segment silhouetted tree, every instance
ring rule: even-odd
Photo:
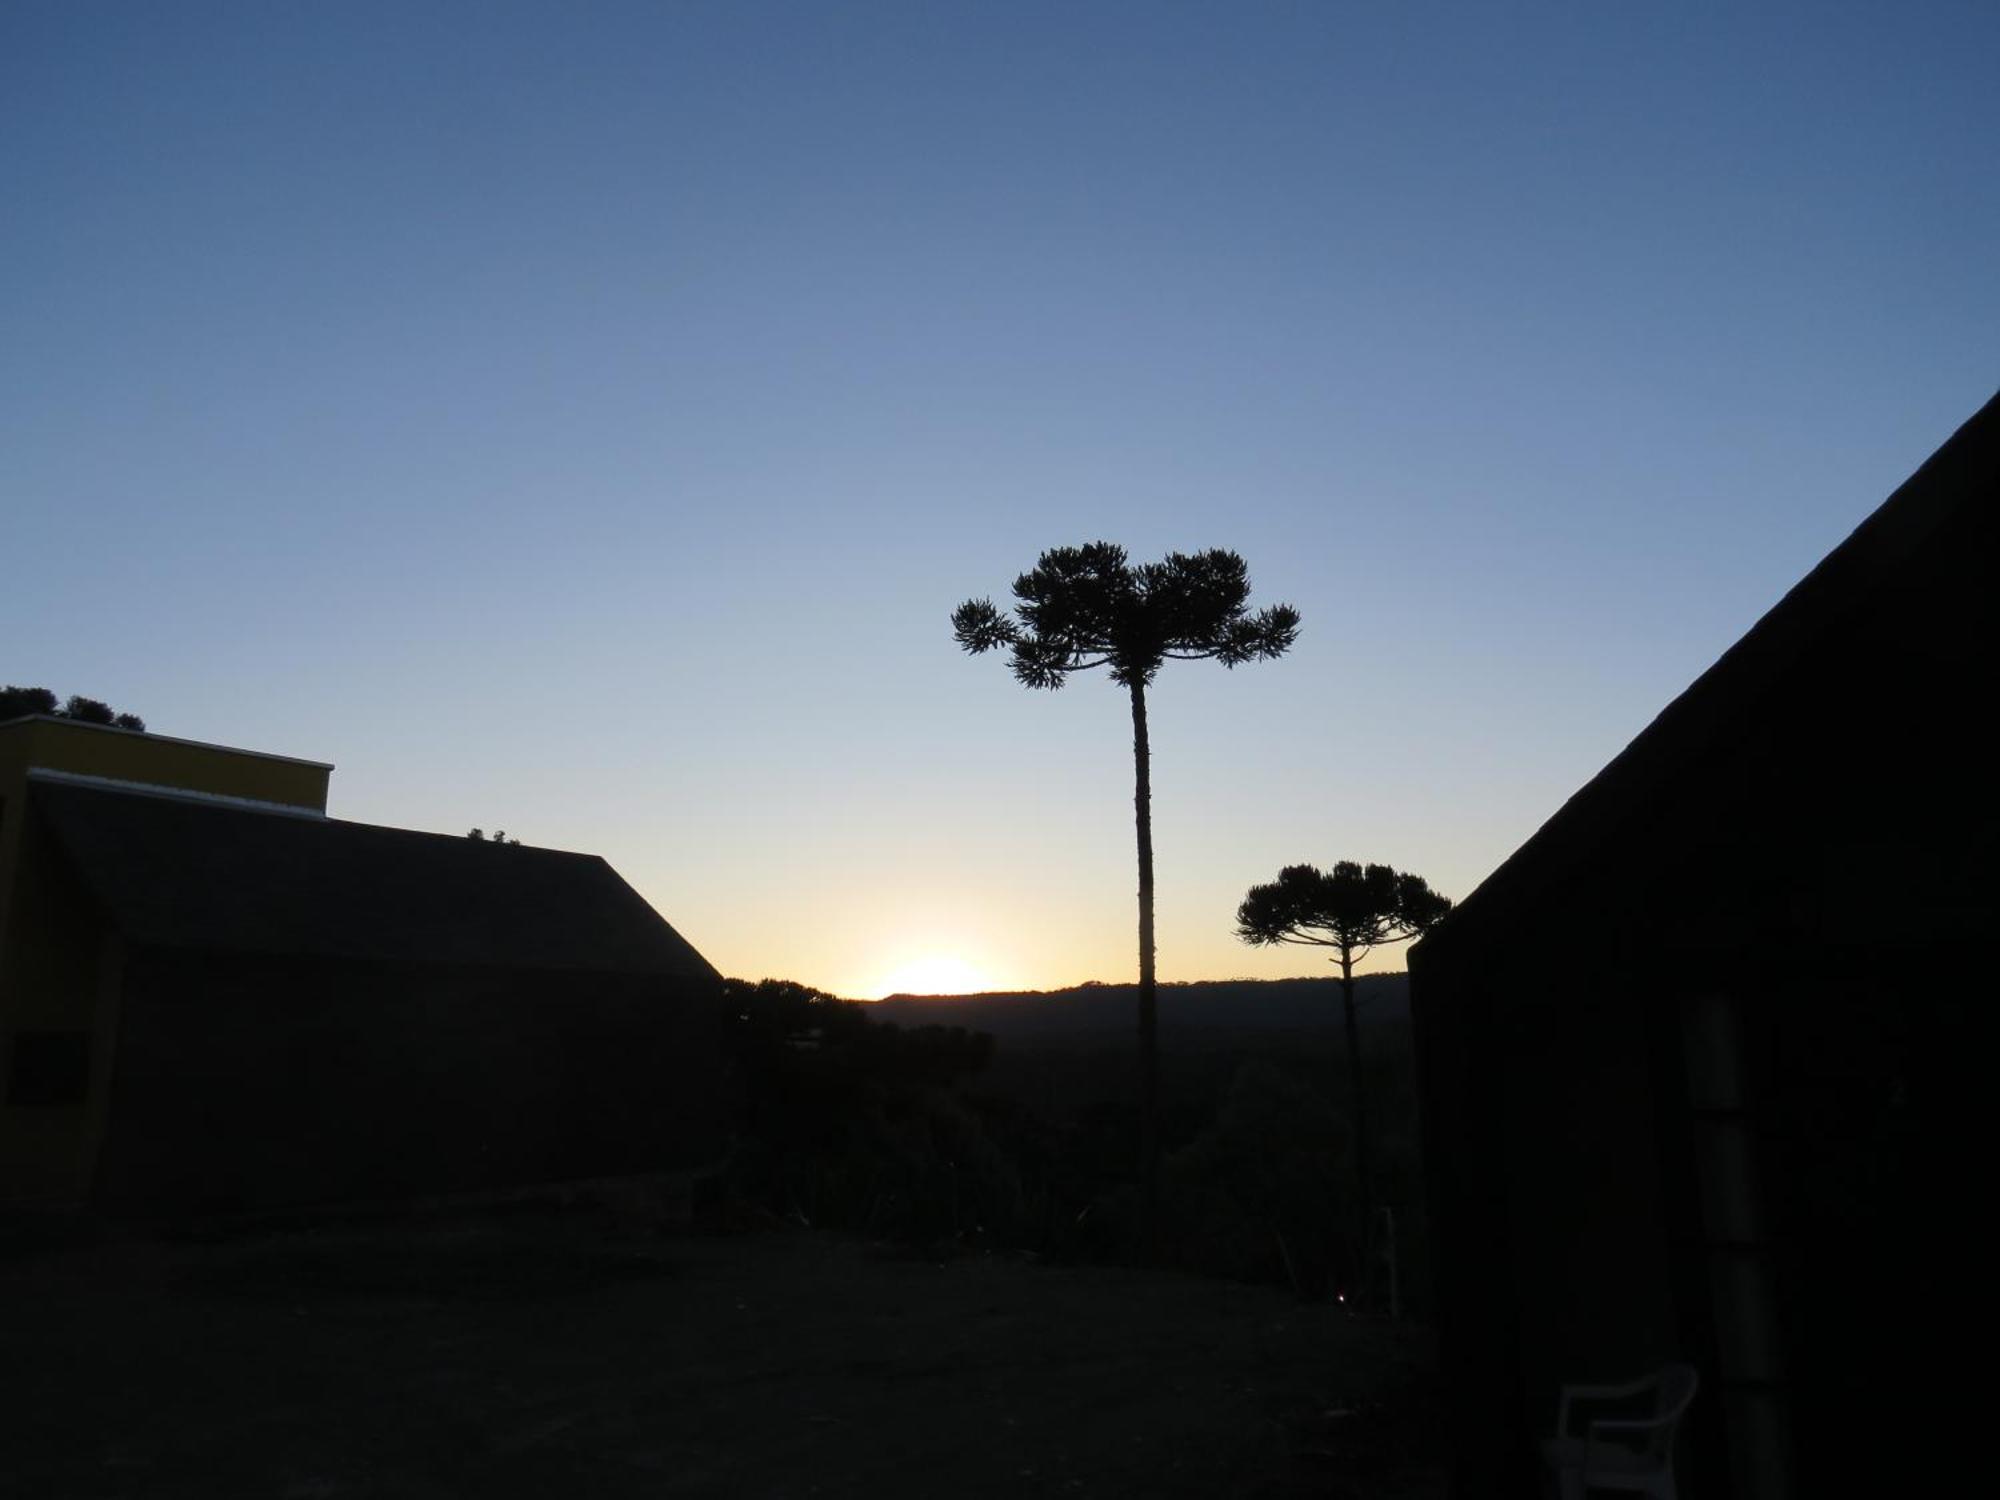
[[[1356,1184],[1365,1246],[1373,1228],[1372,1168],[1355,1006],[1354,966],[1376,947],[1418,937],[1451,909],[1450,900],[1430,890],[1425,880],[1385,865],[1340,861],[1324,872],[1309,864],[1283,868],[1276,882],[1252,887],[1237,912],[1238,937],[1253,945],[1299,944],[1334,948],[1340,966],[1354,1127]]]
[[[798,1047],[831,1034],[846,1038],[867,1025],[863,1006],[795,981],[766,978],[755,982],[726,977],[723,982],[725,1004],[735,1016],[743,1046],[765,1051],[786,1046]]]
[[[972,655],[1008,646],[1014,675],[1027,688],[1058,689],[1072,673],[1102,668],[1129,693],[1134,734],[1135,814],[1139,878],[1139,1032],[1141,1071],[1141,1172],[1144,1230],[1150,1251],[1156,1218],[1158,1166],[1158,1087],[1153,853],[1151,840],[1149,747],[1145,690],[1167,660],[1216,659],[1228,667],[1284,654],[1296,638],[1300,616],[1286,604],[1248,613],[1249,581],[1245,562],[1234,552],[1218,549],[1192,554],[1170,553],[1162,562],[1129,566],[1124,548],[1101,542],[1049,550],[1012,586],[1017,605],[1011,618],[987,598],[966,601],[952,615],[955,638]]]
[[[936,1025],[907,1028],[871,1020],[869,1007],[790,981],[724,979],[721,992],[746,1097],[745,1131],[732,1173],[739,1188],[777,1211],[866,1233],[942,1235],[993,1222],[990,1215],[1019,1198],[1018,1176],[984,1132],[974,1108],[956,1095],[956,1084],[986,1067],[994,1045],[991,1035]]]
[[[75,694],[59,706],[57,696],[45,687],[26,688],[8,685],[0,689],[0,722],[31,715],[44,715],[143,732],[146,726],[140,717],[128,713],[115,713],[106,703]]]
[[[0,689],[0,721],[32,715],[58,715],[59,701],[53,692],[45,688],[25,688],[10,684]]]
[[[475,841],[518,846],[520,842],[517,838],[508,838],[503,830],[495,830],[489,837],[481,828],[475,827],[468,831],[467,838]]]

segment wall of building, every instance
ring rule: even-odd
[[[80,776],[324,812],[331,768],[323,764],[36,715],[0,725],[0,1205],[64,1206],[87,1196],[116,1040],[119,948],[30,808],[33,772]]]
[[[1417,1044],[1426,1103],[1424,1147],[1441,1341],[1461,1497],[1539,1494],[1538,1438],[1552,1431],[1562,1384],[1619,1381],[1690,1355],[1675,1269],[1680,1237],[1675,1200],[1662,1172],[1662,1117],[1673,1107],[1655,1071],[1656,1001],[1625,967],[1618,927],[1584,889],[1563,896],[1578,924],[1562,968],[1496,963],[1490,951],[1431,949],[1416,976]]]
[[[704,1166],[721,1158],[738,1117],[715,987],[646,977],[311,962],[138,950],[128,957],[112,1105],[96,1177],[96,1202],[108,1212],[176,1215],[317,1202],[386,1199]]]
[[[11,940],[0,946],[0,1206],[67,1207],[86,1197],[104,1105],[117,1017],[118,944],[54,847],[52,835],[32,817],[12,817],[14,858],[26,877],[14,881]]]

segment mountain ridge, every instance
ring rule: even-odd
[[[1092,982],[1059,990],[986,992],[966,995],[893,995],[867,1004],[871,1018],[904,1026],[947,1025],[989,1032],[999,1040],[1046,1042],[1089,1039],[1112,1033],[1128,1035],[1135,1025],[1138,984]],[[1343,1025],[1339,979],[1329,977],[1165,982],[1158,986],[1158,1020],[1163,1040],[1203,1033],[1286,1032],[1338,1032]],[[1357,1019],[1368,1030],[1408,1024],[1408,974],[1400,972],[1356,977]]]

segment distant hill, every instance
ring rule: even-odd
[[[871,1017],[905,1026],[937,1025],[960,1026],[991,1033],[1002,1042],[1042,1045],[1091,1042],[1109,1035],[1129,1036],[1136,1026],[1137,984],[1089,984],[1064,990],[939,996],[894,995],[871,1005]],[[1330,978],[1208,981],[1159,985],[1159,1021],[1162,1045],[1250,1033],[1339,1033],[1342,1024],[1339,982]],[[1360,1024],[1369,1030],[1408,1023],[1408,976],[1399,973],[1363,976],[1357,980],[1357,1011]]]

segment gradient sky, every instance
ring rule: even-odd
[[[1128,979],[1135,973],[1128,705],[1102,680],[1034,694],[951,642],[951,607],[1007,588],[1045,546],[1107,538],[1143,557],[1223,545],[1249,560],[1258,602],[1297,605],[1305,628],[1289,658],[1239,669],[1170,664],[1152,695],[1163,978],[1325,972],[1310,950],[1248,950],[1231,935],[1236,901],[1287,862],[1381,859],[1464,896],[1991,395],[2000,372],[2000,5],[1772,5],[134,4],[9,0],[0,37],[0,679],[102,697],[167,733],[335,761],[335,815],[446,832],[501,825],[529,843],[602,852],[725,972],[878,995],[935,961],[1000,987]]]

